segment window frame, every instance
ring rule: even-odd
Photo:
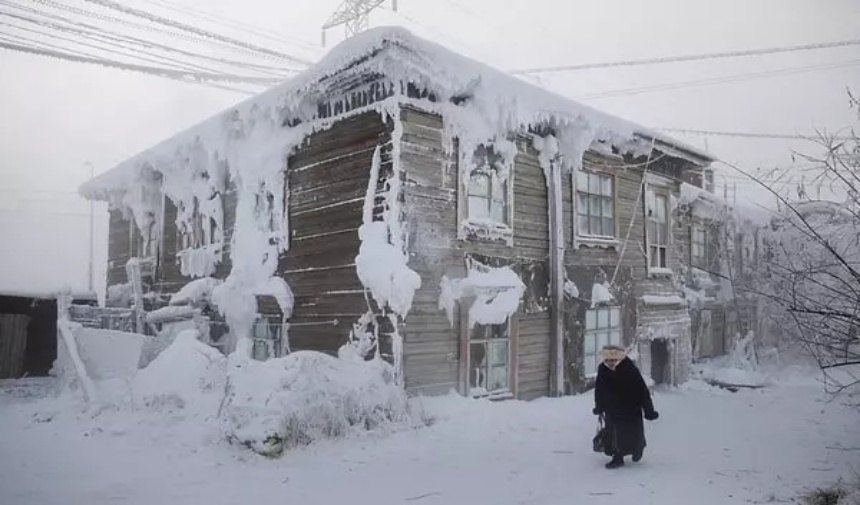
[[[506,163],[503,156],[497,153],[492,142],[477,144],[471,156],[467,156],[457,143],[457,156],[459,180],[458,187],[458,239],[463,240],[471,239],[502,240],[510,247],[513,243],[514,193],[515,161],[511,160],[506,164],[507,174],[503,181],[499,175],[499,168],[496,163]],[[478,176],[487,177],[487,195],[472,195],[472,179]],[[485,216],[471,216],[471,203],[474,199],[485,199],[487,207]],[[493,203],[501,202],[501,220],[493,217]],[[477,161],[479,165],[472,165]]]
[[[710,270],[709,247],[709,239],[710,235],[707,225],[695,222],[691,224],[690,233],[690,264],[695,268],[706,271]],[[697,255],[697,249],[702,253]],[[702,239],[697,241],[697,236]]]
[[[671,266],[669,254],[672,243],[672,222],[670,192],[668,187],[660,186],[650,183],[646,183],[646,196],[644,203],[646,250],[647,269],[650,274],[670,270]],[[661,222],[655,218],[650,207],[652,196],[655,210],[660,199],[664,200],[664,208],[665,221]],[[652,222],[656,233],[661,226],[664,231],[665,240],[659,243],[654,239],[652,231]],[[658,257],[655,265],[655,252]]]
[[[281,357],[284,353],[284,323],[282,319],[273,315],[260,314],[254,322],[251,333],[251,357],[256,360],[261,361]],[[263,326],[268,330],[269,337],[265,337],[258,335],[258,331],[261,331]],[[262,360],[261,352],[265,349],[265,356]]]
[[[616,242],[618,238],[617,191],[617,179],[614,174],[599,170],[581,168],[575,171],[573,178],[573,185],[574,203],[573,208],[574,218],[573,222],[574,236],[583,241]],[[604,231],[605,219],[611,219],[611,235],[591,232],[591,220],[595,218],[600,220],[600,231]],[[587,233],[581,225],[581,219],[583,215],[580,211],[581,202],[587,198],[588,213],[586,215],[589,224]],[[595,198],[601,202],[599,216],[595,216],[591,211],[591,205]],[[612,217],[607,218],[604,214],[605,209],[602,202],[609,200]],[[591,178],[597,178],[599,188],[597,194],[591,190]],[[608,195],[604,194],[603,185],[604,180],[609,182],[610,190]],[[583,176],[587,187],[582,188]]]
[[[223,239],[223,231],[222,234],[222,241],[216,241],[215,239],[218,229],[217,223],[215,219],[200,212],[199,208],[200,204],[197,196],[193,198],[194,206],[191,219],[191,229],[188,229],[185,222],[182,227],[176,227],[177,243],[179,252],[201,249],[216,246],[221,248]],[[223,202],[219,194],[213,198],[217,198],[223,210]]]
[[[582,358],[583,376],[587,379],[595,378],[600,364],[600,351],[604,345],[622,345],[623,340],[622,305],[603,305],[585,310],[582,337]],[[601,326],[601,312],[606,312],[607,326]],[[599,338],[601,334],[606,334],[606,343],[601,346]],[[589,352],[589,339],[593,339],[593,352]],[[589,328],[589,319],[594,321],[595,327]],[[613,311],[615,315],[615,325],[613,325]],[[595,314],[590,318],[590,314]],[[613,340],[613,336],[618,337]]]

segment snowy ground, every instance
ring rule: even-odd
[[[157,415],[108,410],[93,415],[57,400],[29,400],[20,388],[0,396],[0,504],[29,504],[232,504],[253,501],[258,503],[503,504],[622,503],[670,505],[787,502],[809,487],[830,482],[860,469],[860,427],[856,412],[823,399],[818,385],[810,379],[795,379],[760,389],[730,393],[696,382],[684,389],[658,392],[655,401],[662,418],[646,426],[649,443],[643,462],[610,472],[602,467],[606,459],[589,451],[595,421],[591,413],[591,395],[553,400],[493,403],[446,398],[425,401],[427,408],[438,417],[430,428],[314,444],[273,461],[222,443],[210,427]]]

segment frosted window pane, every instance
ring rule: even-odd
[[[613,330],[610,334],[610,338],[611,344],[616,345],[620,345],[621,341],[620,332],[619,330]]]
[[[615,236],[614,225],[614,220],[611,218],[603,218],[603,224],[602,235],[609,237]]]
[[[605,217],[613,217],[614,214],[613,201],[611,198],[602,198],[602,215]]]
[[[598,176],[589,173],[589,185],[588,189],[589,193],[596,195],[600,195],[600,180]]]
[[[598,309],[598,328],[605,328],[609,327],[609,309]]]
[[[490,185],[489,176],[485,174],[476,174],[471,177],[468,191],[470,195],[475,195],[489,197],[490,193]]]
[[[508,374],[506,366],[499,366],[489,368],[489,375],[487,383],[487,390],[491,392],[501,390],[508,389]]]
[[[476,218],[480,219],[489,217],[489,201],[485,198],[477,196],[469,196],[468,201],[468,212],[470,218]]]
[[[586,313],[586,329],[591,330],[596,328],[596,321],[597,319],[595,310],[587,310]]]
[[[605,196],[612,196],[612,178],[604,175],[601,179],[601,189],[602,189],[601,193]]]
[[[620,309],[618,308],[614,308],[610,309],[610,327],[618,327],[619,323],[620,315]]]
[[[576,183],[578,191],[588,191],[588,174],[582,171],[577,171],[577,181]]]
[[[500,223],[506,223],[505,212],[505,207],[504,202],[494,201],[491,202],[490,211],[490,216],[493,221]]]
[[[590,214],[593,216],[600,216],[601,210],[601,197],[597,196],[590,196]]]
[[[589,356],[596,354],[597,349],[596,348],[596,342],[593,334],[589,334],[585,336],[584,343],[584,355]]]
[[[599,332],[597,333],[598,341],[598,348],[601,349],[605,346],[609,344],[609,337],[607,332]]]
[[[590,217],[589,221],[589,225],[588,229],[590,234],[599,234],[600,230],[600,225],[601,219],[598,217]]]
[[[589,233],[588,226],[589,219],[587,215],[580,215],[578,221],[579,229],[579,233],[582,234],[587,234]]]
[[[508,361],[508,344],[506,340],[497,341],[492,341],[488,343],[490,349],[489,366],[503,365],[507,365]]]
[[[580,215],[588,215],[588,197],[584,194],[579,194],[577,198],[577,210]]]

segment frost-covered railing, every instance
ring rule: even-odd
[[[63,362],[63,357],[67,357],[71,370],[74,374],[75,378],[80,385],[87,400],[90,401],[95,401],[95,387],[87,372],[80,355],[73,327],[74,323],[64,319],[58,319],[58,350],[59,356],[58,361]],[[64,373],[70,372],[66,369]],[[67,381],[71,377],[66,377]]]
[[[68,310],[70,321],[79,323],[84,327],[128,332],[132,333],[136,332],[137,320],[137,310],[128,308],[98,307],[75,305],[71,305]]]

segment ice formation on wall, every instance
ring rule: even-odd
[[[443,276],[440,285],[441,292],[438,304],[440,309],[445,311],[452,326],[454,325],[454,306],[459,300],[474,298],[468,310],[468,319],[470,328],[477,324],[486,325],[503,323],[517,311],[526,287],[517,274],[509,267],[490,267],[475,265],[468,272],[466,277],[461,279],[453,279]]]

